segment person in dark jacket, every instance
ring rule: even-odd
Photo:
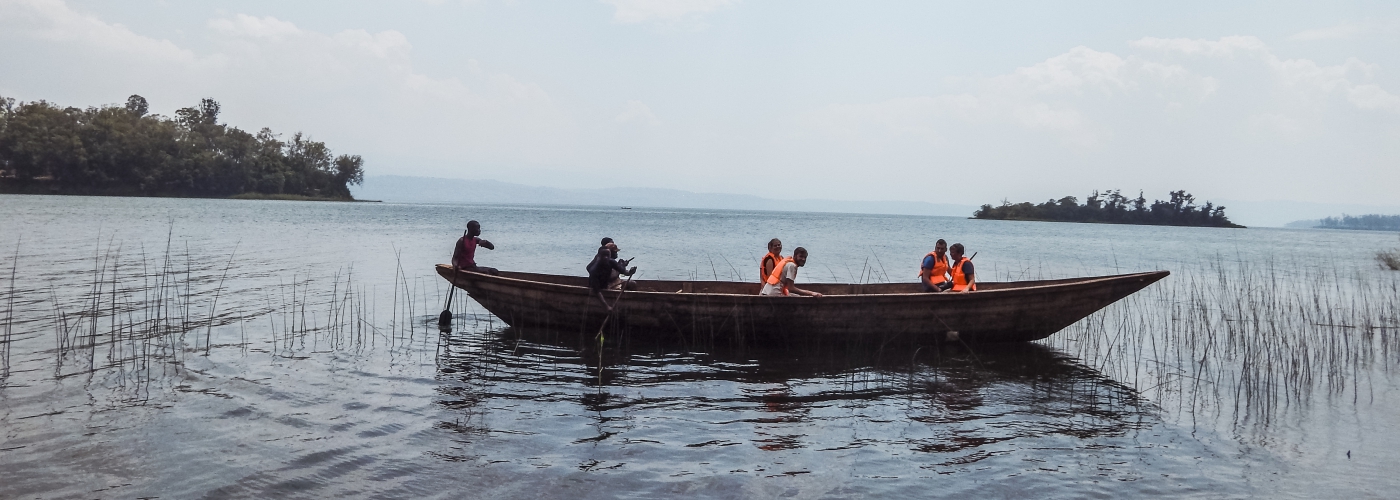
[[[589,286],[592,290],[615,289],[621,289],[620,276],[632,276],[636,271],[636,267],[627,268],[632,259],[617,260],[619,248],[611,238],[606,237],[601,240],[601,245],[594,257],[587,267],[589,278]]]

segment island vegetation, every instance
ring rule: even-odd
[[[1344,215],[1340,217],[1329,217],[1319,220],[1316,227],[1327,229],[1341,229],[1387,231],[1400,231],[1400,215],[1387,215],[1371,214],[1356,216]]]
[[[20,102],[0,96],[0,192],[143,196],[217,197],[352,200],[348,186],[363,182],[363,161],[359,155],[334,155],[326,145],[298,132],[287,139],[265,127],[254,134],[219,122],[220,103],[204,98],[198,105],[177,110],[174,117],[148,113],[147,99],[133,94],[124,105],[80,108],[62,106],[45,101]]]
[[[1239,228],[1244,227],[1231,222],[1225,214],[1225,207],[1215,205],[1208,201],[1203,205],[1197,207],[1195,198],[1184,190],[1171,192],[1169,200],[1155,200],[1149,203],[1140,191],[1138,198],[1127,198],[1118,190],[1103,192],[1093,191],[1081,205],[1076,197],[1070,196],[1037,204],[1026,202],[1014,204],[1004,200],[1001,206],[984,205],[973,214],[974,219],[1014,220],[1184,226],[1225,227]]]

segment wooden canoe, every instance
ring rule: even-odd
[[[970,343],[1021,342],[1042,339],[1169,275],[1167,270],[1120,275],[1052,280],[978,283],[979,291],[967,293],[922,293],[918,283],[860,284],[800,283],[801,288],[822,293],[824,298],[758,296],[760,284],[744,282],[637,280],[627,292],[603,291],[602,297],[615,306],[608,328],[693,339],[772,343],[818,340],[873,340],[882,343],[928,344],[954,340]],[[450,265],[438,264],[437,272],[505,323],[515,328],[538,328],[595,333],[609,313],[596,293],[591,293],[584,277],[501,271],[498,276],[455,270]]]

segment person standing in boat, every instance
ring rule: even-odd
[[[820,293],[804,290],[793,285],[799,268],[804,266],[808,256],[807,250],[802,247],[796,247],[792,257],[785,257],[778,261],[772,272],[767,278],[760,291],[760,295],[771,296],[788,296],[792,293],[814,297],[823,297]]]
[[[778,262],[782,259],[781,253],[782,247],[781,241],[777,238],[773,238],[768,244],[768,253],[761,259],[760,268],[760,282],[766,281],[767,277],[771,275],[776,267]]]
[[[945,240],[941,239],[936,241],[935,249],[924,257],[919,274],[920,282],[925,292],[943,292],[952,288],[952,284],[948,277],[949,265],[947,254],[947,244]]]
[[[601,241],[601,245],[593,259],[587,266],[590,290],[621,289],[621,276],[632,276],[636,271],[636,267],[627,268],[632,259],[617,260],[619,248],[611,238],[605,236]]]
[[[479,237],[481,230],[479,222],[472,220],[467,223],[467,228],[463,236],[457,241],[452,258],[453,267],[460,270],[494,275],[498,275],[498,269],[478,266],[474,259],[475,252],[478,246],[494,251],[494,245],[490,242]]]
[[[974,272],[974,267],[970,258],[964,257],[964,246],[960,243],[954,243],[949,249],[952,264],[949,270],[952,280],[951,292],[968,292],[977,290]]]

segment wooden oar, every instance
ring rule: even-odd
[[[455,291],[457,287],[456,283],[459,267],[454,265],[454,269],[453,278],[450,285],[449,295],[444,306],[444,310],[440,314],[438,320],[438,324],[440,331],[450,332],[451,328],[451,323],[453,318],[450,307]]]

